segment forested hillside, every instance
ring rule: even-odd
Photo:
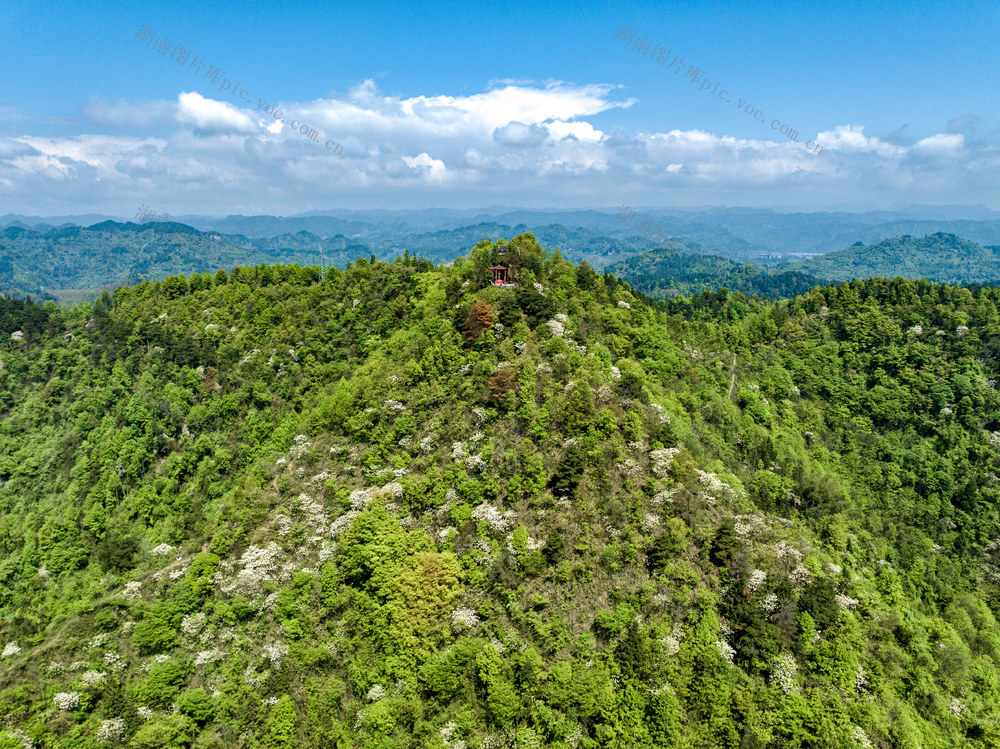
[[[0,310],[0,747],[467,747],[1000,747],[1000,491],[999,292],[900,280],[855,282],[772,303],[715,291],[654,306],[626,284],[544,252],[529,233],[499,245],[481,241],[457,266],[443,269],[405,255],[390,264],[360,259],[344,270],[262,265],[137,284],[68,311],[10,300]],[[492,288],[488,268],[502,261],[514,268],[516,289]]]
[[[158,280],[174,274],[199,272],[238,265],[296,261],[346,265],[358,256],[368,256],[368,248],[338,237],[323,240],[305,232],[264,239],[252,239],[202,231],[174,222],[120,223],[109,221],[84,228],[68,227],[41,233],[12,226],[0,231],[0,287],[8,288],[18,294],[51,297],[64,304],[93,299],[103,288],[149,280]]]
[[[632,287],[655,298],[670,298],[680,294],[689,296],[707,290],[727,289],[731,291],[767,298],[789,297],[804,293],[828,282],[800,271],[790,271],[771,273],[750,264],[741,264],[719,256],[682,253],[672,248],[658,248],[611,264],[604,270],[628,282]]]
[[[849,280],[853,278],[887,277],[922,278],[953,283],[997,281],[1000,277],[1000,247],[984,247],[974,242],[964,240],[952,234],[937,233],[925,237],[917,238],[906,235],[885,240],[871,246],[857,245],[803,261],[790,262],[779,267],[786,270],[797,270],[834,280]]]
[[[105,288],[161,280],[171,275],[198,273],[223,267],[277,263],[345,267],[359,256],[391,261],[409,251],[438,263],[450,263],[483,237],[509,235],[528,230],[525,226],[514,228],[493,223],[407,236],[403,241],[383,240],[370,245],[341,235],[322,237],[304,230],[267,237],[250,237],[199,230],[178,222],[152,221],[140,224],[108,221],[86,227],[68,227],[42,232],[11,226],[0,231],[0,292],[53,299],[66,305],[91,300]],[[560,247],[576,260],[586,260],[599,269],[615,259],[651,249],[655,242],[641,237],[614,239],[587,230],[551,225],[538,228],[540,240],[548,247]]]

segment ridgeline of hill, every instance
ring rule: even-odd
[[[1000,747],[1000,489],[1000,293],[924,282],[873,280],[825,287],[784,302],[763,302],[710,291],[657,311],[626,284],[544,252],[530,234],[502,246],[483,241],[457,266],[443,269],[405,255],[391,264],[358,260],[343,270],[264,265],[142,283],[69,310],[4,299],[0,308],[0,746],[488,748],[503,747]],[[503,261],[516,270],[516,289],[492,288],[488,268]]]
[[[760,259],[775,260],[778,254],[787,259],[800,252],[822,253],[846,247],[860,240],[867,245],[905,234],[921,236],[943,231],[986,245],[1000,245],[1000,214],[979,206],[911,206],[897,211],[785,213],[764,209],[736,208],[715,208],[700,210],[637,208],[658,221],[663,221],[669,232],[712,248],[712,253],[742,261]],[[180,222],[206,232],[264,238],[306,231],[321,237],[345,236],[374,247],[384,241],[402,241],[409,236],[488,223],[511,227],[559,225],[571,229],[587,229],[601,236],[623,239],[635,233],[615,217],[615,210],[551,210],[492,208],[465,210],[431,208],[418,210],[329,210],[284,217],[261,215],[219,217],[159,214],[162,219]],[[43,231],[66,223],[85,227],[115,217],[96,214],[42,217],[6,214],[0,217],[0,228],[12,224]],[[469,245],[462,245],[455,254],[465,251]],[[517,232],[503,231],[502,236],[511,236]]]
[[[119,286],[215,269],[276,263],[344,267],[356,257],[372,257],[390,261],[409,252],[439,264],[451,262],[483,236],[500,237],[526,232],[529,227],[487,223],[407,236],[400,240],[382,240],[369,245],[343,236],[321,237],[304,230],[272,237],[228,236],[172,222],[120,223],[106,221],[86,228],[68,227],[42,232],[11,226],[0,231],[0,292],[73,304]],[[597,270],[610,270],[649,295],[666,297],[726,287],[752,295],[788,297],[812,289],[820,280],[899,276],[962,283],[996,281],[1000,276],[1000,249],[982,246],[940,233],[921,239],[898,237],[868,248],[860,245],[801,262],[788,263],[766,270],[745,262],[757,252],[747,243],[721,237],[721,245],[702,246],[685,235],[681,254],[641,237],[611,238],[587,229],[548,225],[534,230],[540,244],[576,262],[585,261]]]
[[[668,299],[678,295],[690,296],[708,290],[727,289],[765,298],[785,298],[804,293],[826,282],[815,276],[798,271],[769,272],[750,264],[740,264],[730,259],[711,255],[682,253],[672,248],[659,248],[608,265],[604,270],[626,281],[634,288],[654,298]]]
[[[765,269],[752,264],[740,264],[730,259],[702,253],[710,251],[688,242],[682,251],[672,248],[657,248],[609,264],[603,269],[629,282],[633,287],[655,298],[670,298],[679,294],[689,295],[722,288],[767,298],[786,298],[807,292],[815,286],[831,282],[882,277],[920,279],[966,284],[997,283],[1000,279],[1000,248],[982,246],[951,235],[939,233],[918,239],[906,236],[889,239],[872,246],[857,245],[803,261],[788,262]]]
[[[408,236],[402,241],[381,241],[371,246],[342,236],[322,237],[303,231],[271,237],[226,236],[213,231],[201,231],[180,223],[156,221],[139,224],[107,221],[88,227],[67,227],[40,232],[13,226],[0,230],[0,290],[71,304],[93,298],[103,290],[112,290],[117,286],[216,269],[276,263],[344,267],[358,257],[392,260],[411,251],[436,263],[449,263],[484,236],[511,236],[527,228],[490,224]],[[538,234],[547,246],[565,248],[568,255],[601,268],[615,258],[635,254],[654,246],[650,240],[641,238],[611,239],[585,229],[571,230],[556,225],[538,228]]]
[[[960,238],[954,235],[940,232],[920,238],[906,235],[885,240],[869,246],[858,244],[817,257],[781,265],[780,269],[801,271],[836,281],[845,281],[853,278],[894,277],[961,283],[990,282],[1000,280],[1000,247],[986,247]]]
[[[169,222],[125,223],[106,221],[86,228],[74,227],[55,229],[42,233],[15,227],[0,230],[0,284],[22,295],[48,296],[62,303],[73,303],[93,298],[102,290],[183,273],[187,274],[220,268],[281,262],[319,264],[322,258],[328,263],[345,265],[358,256],[368,255],[366,246],[352,244],[342,237],[325,240],[303,233],[266,239],[249,239],[237,236],[226,237],[214,232],[202,232],[183,224]]]

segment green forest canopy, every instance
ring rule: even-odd
[[[936,283],[878,279],[820,288],[779,303],[716,291],[653,306],[629,285],[544,252],[530,233],[504,243],[480,242],[463,262],[445,269],[406,255],[391,263],[357,260],[344,270],[263,265],[141,283],[68,310],[11,300],[0,303],[0,711],[7,719],[0,746],[447,747],[961,747],[1000,746],[998,475],[1000,430],[998,293]],[[515,269],[516,289],[492,289],[488,268],[502,261]]]

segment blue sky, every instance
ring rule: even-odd
[[[161,213],[293,213],[331,208],[391,208],[509,206],[545,207],[745,205],[807,210],[888,208],[905,204],[982,204],[1000,210],[1000,2],[899,2],[882,6],[859,2],[481,3],[156,2],[7,2],[0,5],[0,211],[41,215],[94,212],[131,216],[142,202]],[[200,75],[133,38],[141,26],[205,59]],[[622,24],[685,61],[678,75],[615,38]],[[202,76],[212,64],[245,94],[243,101]],[[774,121],[796,128],[800,143],[790,142],[770,126]],[[319,143],[290,128],[293,118],[318,130]],[[693,67],[712,86],[703,92],[684,77]],[[267,114],[260,100],[280,107],[284,124]],[[753,105],[748,115],[736,107],[740,99]],[[806,150],[809,140],[822,144],[822,152]],[[710,91],[728,91],[728,104]]]

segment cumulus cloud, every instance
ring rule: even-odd
[[[915,144],[914,151],[933,155],[945,155],[952,154],[964,146],[964,137],[960,134],[938,134],[922,139]]]
[[[428,182],[440,183],[443,182],[447,175],[447,170],[443,161],[431,157],[425,152],[415,157],[402,157],[405,164],[412,169],[420,171],[424,174]]]
[[[14,158],[40,155],[40,152],[28,143],[12,138],[0,138],[0,160],[9,160]]]
[[[549,125],[549,131],[553,134],[560,138],[571,138],[579,141],[598,142],[606,137],[604,133],[596,129],[589,122],[571,122],[555,121]]]
[[[536,123],[529,125],[519,122],[512,122],[502,127],[497,127],[493,132],[493,140],[501,145],[521,147],[530,146],[539,146],[548,136],[548,129]]]
[[[365,80],[341,95],[299,102],[275,100],[289,126],[259,113],[254,104],[219,100],[188,90],[172,101],[139,102],[92,100],[84,109],[90,131],[108,124],[133,135],[113,135],[91,132],[69,135],[0,137],[0,197],[15,211],[66,213],[90,210],[127,215],[114,207],[123,195],[135,197],[157,205],[160,213],[231,213],[293,213],[330,207],[527,204],[537,200],[553,206],[605,205],[617,202],[699,204],[824,206],[851,201],[982,202],[1000,202],[1000,148],[969,135],[978,120],[967,114],[948,122],[944,132],[904,138],[901,129],[880,137],[857,124],[841,124],[814,137],[825,147],[819,156],[795,142],[737,137],[704,129],[672,129],[668,121],[659,132],[626,133],[619,127],[607,129],[615,111],[635,105],[635,99],[623,99],[618,86],[603,84],[575,85],[563,82],[496,81],[486,90],[466,96],[394,96],[381,93],[373,80]],[[291,127],[292,118],[318,130],[318,144]],[[343,146],[340,156],[324,146],[330,139]]]
[[[260,130],[261,123],[247,115],[247,113],[230,103],[206,98],[195,92],[183,92],[178,97],[176,117],[179,123],[192,125],[199,130],[209,132],[225,132],[252,133]]]
[[[46,138],[26,137],[19,139],[30,146],[35,153],[19,161],[19,165],[25,172],[38,173],[44,170],[54,169],[69,179],[75,180],[95,175],[103,179],[117,179],[124,164],[122,160],[128,161],[148,148],[154,151],[164,145],[164,141],[157,139],[126,138],[101,135],[83,135],[67,138],[50,137]]]
[[[864,126],[844,125],[836,127],[832,130],[819,133],[816,140],[824,145],[824,149],[837,150],[847,153],[866,152],[872,152],[884,156],[900,156],[906,153],[906,148],[888,142],[875,136],[866,136],[863,132]]]

